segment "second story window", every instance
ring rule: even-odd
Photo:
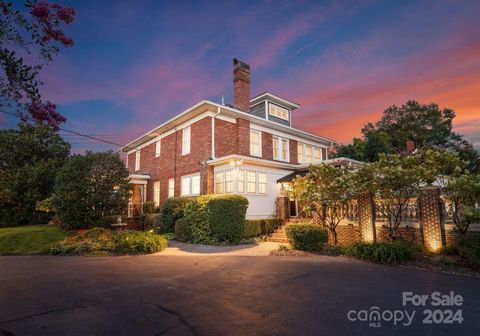
[[[174,197],[175,181],[174,177],[173,179],[172,177],[170,180],[169,178],[168,185],[168,196],[169,198]]]
[[[140,150],[137,150],[135,154],[135,171],[136,171],[140,170],[140,166],[141,154]]]
[[[269,103],[269,115],[288,121],[289,121],[289,110],[287,109],[271,103]]]
[[[302,143],[298,143],[297,151],[298,155],[298,163],[301,164],[307,164],[318,163],[322,161],[322,148],[311,145],[309,145]]]
[[[259,131],[254,130],[250,130],[250,155],[253,156],[261,157],[262,155],[262,150],[261,152],[262,147],[261,140],[261,132]]]
[[[189,126],[182,130],[182,155],[186,155],[190,153],[191,135],[191,127]]]
[[[160,140],[159,140],[155,142],[155,157],[160,157],[161,149],[161,144]]]
[[[287,139],[277,137],[273,137],[273,156],[274,160],[285,161],[289,161],[289,143]]]

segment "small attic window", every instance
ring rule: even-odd
[[[288,121],[289,121],[289,110],[280,106],[270,103],[269,104],[269,115]]]

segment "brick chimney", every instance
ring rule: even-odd
[[[412,140],[408,140],[406,143],[406,145],[407,153],[411,153],[414,152],[415,148],[415,145],[413,141]]]
[[[234,87],[234,106],[239,109],[246,112],[250,112],[250,66],[236,59],[233,59],[233,73],[234,77],[233,81]]]

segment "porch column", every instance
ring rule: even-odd
[[[368,193],[364,193],[357,197],[358,211],[358,218],[360,234],[360,240],[363,242],[373,242],[376,240],[375,219],[375,212],[374,205],[372,197]]]
[[[288,220],[290,218],[289,203],[290,202],[288,197],[284,196],[281,196],[276,198],[276,212],[277,218],[278,218],[284,221]]]
[[[436,186],[426,186],[421,189],[419,194],[420,222],[422,227],[424,244],[428,251],[434,252],[438,251],[443,245],[442,233],[441,212],[440,206],[441,202],[440,198],[441,192],[440,188]]]

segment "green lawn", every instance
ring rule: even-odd
[[[24,226],[0,229],[0,255],[20,255],[45,254],[50,252],[50,246],[54,243],[65,238],[67,234],[57,227],[50,225],[33,225],[31,226]]]

